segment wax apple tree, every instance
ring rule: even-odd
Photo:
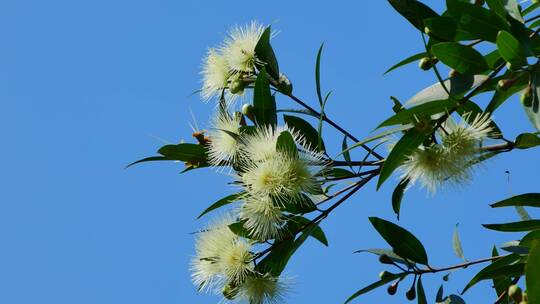
[[[524,132],[515,138],[507,138],[491,115],[512,96],[519,95],[523,109],[534,128],[540,131],[540,18],[537,1],[495,0],[480,1],[446,0],[446,10],[437,12],[421,2],[413,0],[389,0],[389,5],[417,30],[424,50],[407,58],[390,68],[387,73],[412,62],[433,75],[435,84],[422,90],[403,105],[395,96],[387,118],[378,125],[376,136],[359,137],[339,126],[338,118],[326,116],[325,109],[330,94],[322,91],[320,81],[320,65],[323,47],[318,50],[314,67],[317,100],[306,101],[294,94],[293,83],[281,70],[270,41],[278,38],[272,28],[256,22],[230,29],[222,43],[207,51],[202,63],[200,96],[214,112],[208,130],[196,130],[192,142],[166,145],[158,149],[158,155],[144,158],[130,165],[153,161],[175,161],[185,164],[183,172],[205,169],[230,176],[231,194],[207,205],[198,218],[215,216],[196,233],[191,268],[193,281],[198,291],[214,293],[221,299],[249,303],[284,303],[291,287],[283,272],[291,258],[309,237],[327,245],[328,241],[319,225],[337,208],[370,182],[379,187],[395,176],[400,178],[391,197],[380,197],[391,205],[398,218],[406,189],[419,186],[431,194],[450,185],[471,182],[475,167],[498,154],[540,146],[538,133]],[[540,193],[530,192],[488,203],[494,208],[517,209],[522,219],[518,222],[485,224],[485,228],[502,232],[522,232],[522,238],[501,249],[493,248],[492,255],[440,268],[434,268],[422,243],[414,234],[392,221],[376,217],[365,218],[388,244],[388,249],[369,250],[387,270],[380,273],[380,280],[343,297],[345,303],[359,300],[363,294],[377,288],[386,288],[390,296],[402,291],[407,299],[423,303],[434,303],[433,299],[427,300],[422,282],[430,279],[431,274],[476,267],[476,275],[463,284],[463,293],[446,295],[441,287],[437,293],[436,303],[463,303],[466,291],[480,281],[491,280],[494,291],[490,303],[540,303],[540,219],[531,219],[524,207],[540,208]],[[344,136],[338,155],[329,155],[322,131],[332,127]],[[457,255],[464,255],[456,233],[453,244]],[[288,98],[298,106],[284,109],[279,102]],[[364,157],[355,160],[351,157],[351,150],[364,151]],[[489,97],[484,104],[475,103],[479,94]],[[447,76],[439,71],[444,65],[451,70]]]

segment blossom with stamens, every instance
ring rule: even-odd
[[[214,97],[220,97],[224,89],[228,86],[228,82],[231,75],[230,68],[226,58],[215,49],[209,49],[207,54],[203,61],[201,74],[203,78],[202,81],[202,86],[200,93],[202,99],[206,101]]]
[[[272,198],[268,196],[258,197],[247,196],[240,209],[239,214],[240,219],[243,221],[243,225],[255,239],[264,241],[266,240],[279,238],[282,234],[282,230],[285,219],[281,209],[273,202]]]
[[[222,48],[222,51],[224,55],[232,73],[245,72],[252,72],[258,59],[256,57],[255,48],[264,30],[264,26],[253,20],[251,23],[243,27],[235,27],[229,31],[228,35]]]
[[[241,117],[238,115],[230,115],[228,112],[220,111],[214,118],[212,124],[212,128],[209,134],[209,160],[211,164],[215,166],[232,164],[236,159],[241,147],[239,142]]]

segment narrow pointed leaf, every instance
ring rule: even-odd
[[[540,207],[540,193],[526,193],[524,194],[518,195],[498,202],[491,205],[490,206],[494,208],[500,207],[513,206],[521,206]]]
[[[526,231],[539,230],[540,228],[540,220],[529,220],[527,221],[523,221],[506,223],[502,224],[485,224],[481,225],[488,229],[499,231],[508,232],[515,232]]]
[[[385,75],[390,72],[398,68],[414,62],[419,60],[423,58],[428,56],[429,55],[425,52],[421,52],[413,55],[399,62],[393,66],[391,67],[386,71],[385,71],[383,75]]]
[[[370,222],[378,232],[393,249],[396,254],[402,257],[421,264],[427,265],[428,261],[427,254],[423,245],[413,234],[399,226],[388,221],[375,217],[369,217]]]
[[[382,286],[399,278],[405,276],[404,274],[392,274],[385,278],[375,282],[361,289],[356,292],[345,301],[345,304],[349,303],[353,300],[362,295],[370,291]]]
[[[493,274],[503,267],[507,266],[519,260],[521,255],[515,254],[510,254],[499,259],[495,261],[481,270],[471,279],[462,292],[463,295],[466,291],[470,288],[479,282],[486,279],[490,279],[494,278]]]
[[[245,192],[241,192],[239,193],[233,194],[225,197],[219,200],[203,211],[197,218],[198,219],[199,219],[206,214],[214,210],[226,205],[230,204],[239,200],[245,195]]]
[[[489,69],[489,67],[483,56],[477,51],[472,48],[473,47],[463,45],[455,42],[444,42],[433,45],[431,49],[434,55],[445,64],[462,74],[477,74]]]
[[[529,303],[540,303],[540,241],[536,240],[532,242],[529,254],[526,265],[525,273],[526,279],[527,294]]]

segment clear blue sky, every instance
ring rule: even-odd
[[[197,294],[189,279],[188,264],[193,248],[192,232],[205,223],[194,219],[208,204],[234,191],[225,185],[229,178],[206,169],[180,176],[181,165],[173,163],[152,163],[125,170],[125,164],[151,154],[164,143],[190,139],[190,108],[204,127],[213,107],[190,95],[199,85],[200,58],[208,47],[219,43],[229,26],[256,20],[273,24],[280,33],[273,42],[282,69],[293,81],[296,94],[316,105],[313,75],[316,50],[325,41],[322,75],[324,90],[334,90],[327,112],[360,137],[364,137],[391,112],[390,94],[404,100],[434,81],[433,75],[411,66],[383,77],[382,72],[398,60],[421,50],[420,36],[384,1],[235,2],[173,1],[47,1],[5,0],[0,3],[0,180],[0,303],[19,304],[44,303],[64,304],[109,303],[217,303],[218,297]],[[435,267],[459,263],[450,246],[454,225],[459,222],[466,258],[473,259],[489,256],[491,246],[517,237],[486,231],[479,224],[518,219],[513,210],[491,210],[487,204],[514,194],[538,190],[537,169],[540,163],[536,150],[501,156],[478,170],[474,185],[448,190],[430,199],[424,191],[413,189],[406,194],[400,225],[415,232],[424,243]],[[296,281],[289,303],[340,303],[357,289],[377,279],[381,266],[373,256],[351,254],[355,249],[385,246],[366,218],[373,215],[393,220],[390,199],[393,180],[376,193],[372,184],[331,215],[322,225],[330,239],[329,249],[309,240],[294,257],[285,272]],[[532,130],[516,98],[503,106],[496,116],[508,137]],[[405,303],[404,295],[388,297],[383,289],[367,295],[357,303]],[[485,282],[464,297],[471,303],[484,303],[494,298]],[[456,273],[446,285],[446,291],[458,292],[473,274],[469,270]],[[441,276],[424,277],[429,299],[433,299]],[[331,132],[326,146],[336,146],[342,139]],[[504,171],[512,171],[511,190]]]

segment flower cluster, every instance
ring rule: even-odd
[[[413,184],[418,181],[433,194],[444,182],[450,182],[455,184],[459,184],[470,180],[472,167],[476,162],[482,143],[485,139],[493,130],[491,120],[488,114],[478,115],[468,123],[470,116],[465,114],[462,121],[458,124],[449,118],[443,126],[441,136],[441,142],[427,147],[422,147],[415,151],[402,166],[403,172],[403,178],[407,178]]]
[[[309,198],[321,193],[321,173],[327,166],[324,156],[312,147],[298,131],[288,126],[257,124],[251,115],[231,110],[230,100],[247,88],[245,78],[254,79],[258,72],[255,65],[260,63],[255,54],[255,48],[264,30],[258,23],[254,22],[245,27],[238,27],[229,32],[228,37],[219,49],[210,49],[204,61],[202,72],[203,77],[202,98],[206,100],[218,96],[223,96],[227,102],[221,102],[211,122],[211,129],[205,142],[208,152],[209,165],[234,171],[235,184],[241,186],[240,205],[224,218],[210,225],[199,233],[196,242],[196,253],[192,263],[193,281],[200,291],[220,292],[227,300],[246,301],[250,303],[281,303],[283,294],[286,289],[284,279],[263,272],[256,267],[257,256],[253,251],[253,247],[260,243],[270,240],[278,241],[291,234],[286,223],[296,214],[290,210],[299,210],[314,202]],[[230,224],[241,225],[247,234],[242,237],[231,230]],[[289,79],[283,78],[283,83],[290,85]],[[252,126],[247,123],[253,121]]]
[[[200,92],[201,96],[204,100],[208,100],[214,97],[218,97],[225,93],[228,101],[232,101],[236,97],[243,94],[245,88],[249,83],[249,78],[254,74],[255,65],[258,61],[255,53],[255,49],[260,38],[264,31],[264,27],[255,21],[244,27],[236,27],[229,31],[226,39],[219,47],[209,49],[207,55],[203,60],[202,72],[201,73],[203,78],[202,85]]]

